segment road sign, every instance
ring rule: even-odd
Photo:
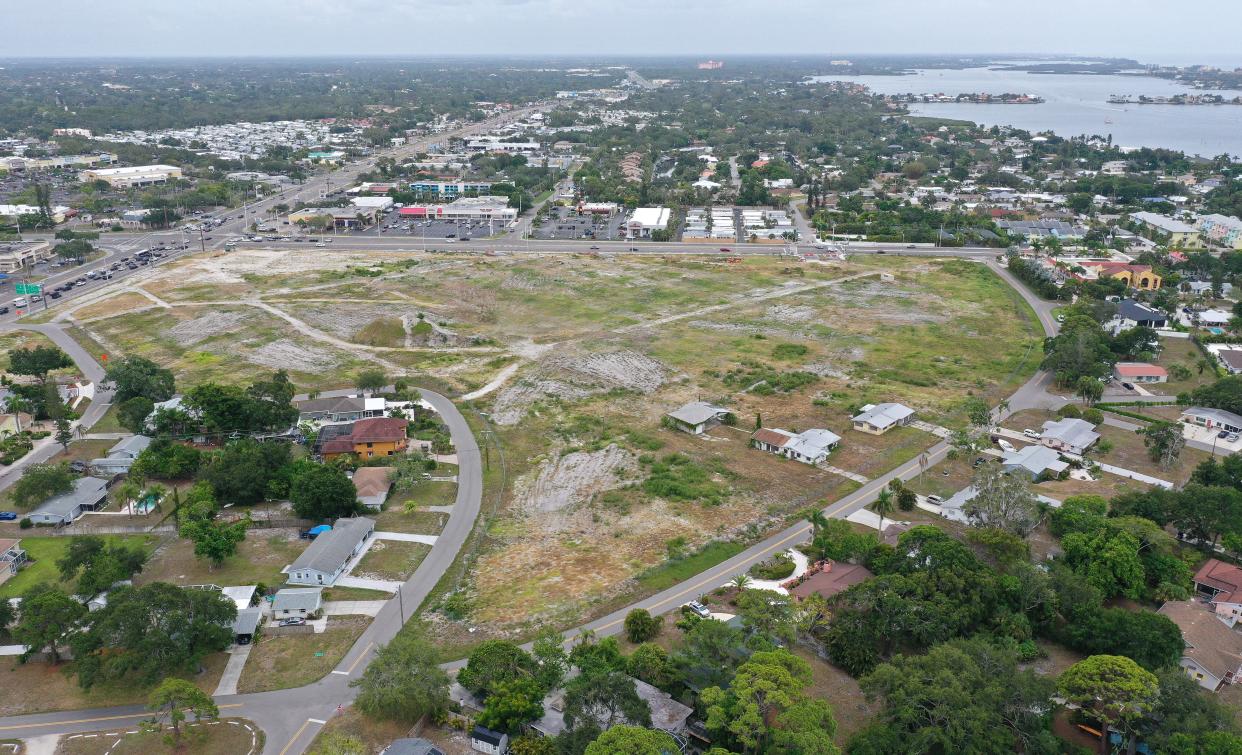
[[[15,285],[15,293],[20,295],[23,294],[42,294],[41,288],[40,284],[17,283]]]

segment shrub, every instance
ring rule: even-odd
[[[646,609],[637,608],[630,611],[624,619],[624,626],[627,638],[632,643],[639,644],[655,638],[660,632],[662,628],[662,620],[651,615]]]
[[[709,471],[684,454],[676,453],[667,455],[651,464],[650,476],[643,482],[643,490],[650,495],[671,500],[697,501],[709,505],[720,505],[728,495],[727,487],[712,480]]]
[[[19,525],[20,529],[29,529],[33,527],[33,521],[28,517],[24,517],[20,520]]]
[[[767,560],[754,565],[750,570],[750,574],[759,579],[772,580],[781,580],[791,576],[796,566],[795,562],[785,553],[780,553]]]
[[[1082,411],[1082,419],[1090,423],[1097,425],[1102,423],[1104,419],[1103,413],[1100,409],[1094,408],[1090,408]]]
[[[1073,404],[1066,404],[1057,411],[1058,415],[1064,418],[1082,418],[1083,414],[1079,407]]]

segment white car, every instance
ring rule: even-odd
[[[1029,438],[1037,440],[1041,438],[1041,433],[1029,428],[1022,431],[1023,435]]]

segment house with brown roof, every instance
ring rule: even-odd
[[[1231,628],[1242,618],[1242,568],[1213,558],[1205,563],[1194,576],[1194,581],[1196,592],[1208,599],[1208,604],[1218,619]]]
[[[352,453],[363,459],[394,455],[405,452],[408,447],[407,429],[409,422],[402,418],[375,417],[343,425],[331,425],[321,428],[318,440],[318,452],[328,461],[340,455]]]
[[[363,505],[374,510],[381,509],[388,495],[392,485],[392,467],[361,467],[353,473],[352,479],[356,492],[358,501]]]
[[[790,590],[790,594],[801,600],[813,594],[818,594],[826,598],[830,598],[854,585],[869,579],[874,575],[864,566],[834,561],[828,563],[822,570],[808,577]]]
[[[1175,623],[1181,630],[1186,647],[1179,664],[1187,675],[1208,691],[1216,692],[1224,685],[1242,681],[1242,634],[1234,631],[1219,621],[1208,607],[1195,600],[1166,602],[1158,611]]]

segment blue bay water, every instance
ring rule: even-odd
[[[1051,131],[1063,137],[1111,134],[1115,143],[1122,146],[1168,148],[1210,157],[1225,153],[1242,157],[1242,105],[1194,106],[1164,105],[1116,105],[1106,102],[1110,95],[1163,96],[1200,91],[1168,80],[1145,76],[1113,75],[1053,75],[984,68],[970,68],[957,70],[920,70],[904,76],[814,76],[813,81],[849,81],[862,84],[881,94],[1025,93],[1038,95],[1046,101],[1042,104],[1016,105],[953,103],[920,103],[909,106],[913,114],[965,120],[987,125],[1008,125],[1032,131]],[[1238,91],[1218,92],[1228,98],[1240,95]]]

